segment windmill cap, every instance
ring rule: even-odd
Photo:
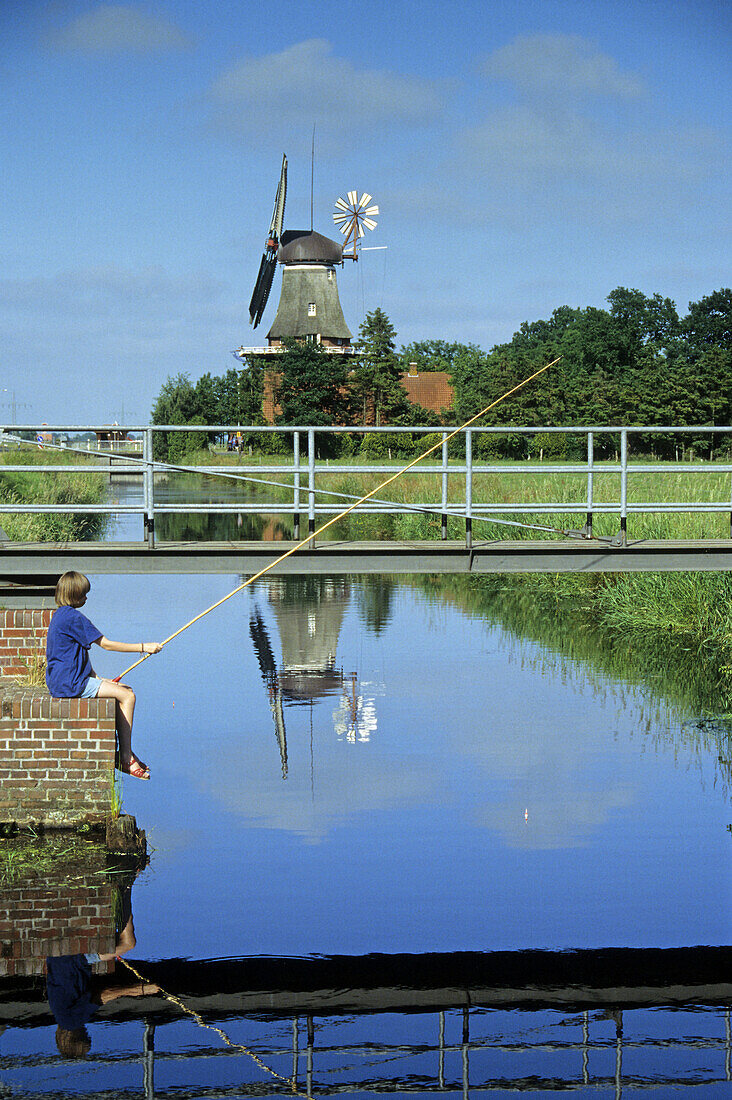
[[[305,230],[291,230],[283,233],[278,253],[278,261],[283,264],[312,262],[313,263],[338,264],[343,263],[343,252],[342,245],[316,232]]]

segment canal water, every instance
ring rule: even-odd
[[[437,955],[446,960],[442,988],[473,952],[484,970],[500,955],[560,960],[564,951],[595,961],[605,949],[692,949],[730,943],[729,725],[683,712],[636,676],[609,676],[590,660],[573,660],[492,617],[419,578],[292,577],[268,579],[237,595],[130,674],[139,699],[133,744],[153,773],[149,783],[123,778],[123,807],[147,833],[152,858],[131,889],[137,944],[129,959],[142,968],[205,960],[296,960],[310,966],[341,957],[333,1001],[356,984],[350,967],[384,956],[413,959],[414,983]],[[676,1095],[677,1088],[712,1097],[730,1087],[729,1011],[722,1004],[665,1002],[663,992],[629,1006],[542,1003],[471,1008],[463,1002],[387,1010],[374,988],[358,1010],[328,1011],[327,1000],[306,1019],[274,1007],[252,1013],[208,1009],[217,1025],[288,1079],[296,1065],[300,1094],[448,1091],[540,1094],[568,1087],[586,1097],[653,1087],[655,1096]],[[153,1060],[140,1002],[131,1000],[88,1025],[93,1050],[84,1058],[60,1058],[51,1022],[7,1018],[0,1039],[0,1096],[254,1096],[291,1089],[183,1014],[158,1023]],[[95,577],[85,612],[107,636],[129,640],[160,640],[241,583],[240,576],[99,577]],[[113,677],[125,667],[120,655],[95,651],[97,673]],[[619,985],[634,984],[626,966]]]

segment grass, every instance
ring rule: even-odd
[[[1,514],[0,523],[11,541],[76,541],[99,534],[104,530],[107,520],[105,516],[81,513],[51,513],[35,514],[21,511],[24,504],[72,504],[85,505],[101,503],[105,498],[108,482],[105,474],[90,472],[71,472],[71,468],[82,470],[89,460],[74,454],[36,452],[24,449],[0,453],[0,503],[18,506],[19,512]],[[19,464],[37,467],[37,471],[22,472],[4,471],[3,466]],[[69,471],[54,472],[44,471],[43,466],[62,465],[69,467]]]
[[[631,514],[628,519],[629,538],[729,538],[731,478],[708,462],[695,472],[681,472],[673,464],[641,459],[634,465],[654,465],[652,472],[638,472],[630,465],[628,485],[628,504],[682,502],[721,502],[722,512],[677,514],[671,513]],[[473,474],[473,502],[492,506],[511,504],[523,506],[523,512],[506,518],[565,530],[584,526],[587,488],[586,474],[569,471],[507,472],[502,467],[522,465],[516,462],[498,462],[496,472]],[[364,511],[331,528],[329,538],[359,537],[428,539],[441,537],[440,515],[373,516]],[[332,506],[334,515],[351,503],[346,494],[361,497],[390,475],[377,469],[363,474],[343,471],[343,465],[369,464],[362,456],[330,460],[327,469],[317,473],[316,486],[340,495],[332,497],[316,494],[317,503]],[[441,508],[442,480],[440,473],[422,473],[417,465],[376,495],[403,504],[430,504]],[[613,512],[594,514],[594,534],[613,537],[619,530],[620,474],[601,462],[595,465],[593,500],[595,505],[614,504]],[[200,452],[190,458],[191,465],[230,465],[234,473],[238,466],[288,465],[292,456],[239,456]],[[538,532],[473,518],[475,538],[508,539],[542,537]],[[290,488],[242,483],[242,493],[275,511],[278,505],[293,500]],[[465,504],[465,476],[453,470],[448,477],[448,508],[457,510]],[[545,515],[532,510],[541,502],[576,508]],[[448,518],[448,538],[461,538],[464,534],[464,521]],[[408,459],[379,459],[374,465],[398,472]],[[284,469],[281,474],[261,474],[262,478],[292,484],[293,476]],[[301,499],[304,512],[307,506],[307,487],[301,483]],[[439,454],[428,457],[425,464],[436,464]]]
[[[14,677],[20,684],[33,687],[45,685],[46,662],[44,650],[39,648],[38,652],[27,658],[19,658],[20,663],[26,668],[25,673],[18,675]]]
[[[111,817],[116,820],[120,816],[122,805],[122,786],[116,775],[114,767],[110,771],[109,787],[110,791],[110,809]]]

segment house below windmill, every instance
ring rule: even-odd
[[[419,374],[411,368],[401,373],[401,379],[409,404],[419,407],[431,413],[442,415],[451,409],[454,398],[454,392],[449,373],[444,371],[423,371]],[[277,416],[281,411],[275,399],[278,376],[276,368],[270,366],[264,369],[262,414],[266,424],[275,424]],[[365,426],[374,426],[375,420],[373,408],[366,408]],[[382,415],[382,427],[387,424]]]

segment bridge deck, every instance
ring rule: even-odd
[[[317,542],[314,548],[302,548],[275,568],[278,574],[415,573],[612,572],[677,571],[687,570],[724,571],[732,570],[732,540],[632,540],[622,548],[597,540],[548,540],[476,541],[469,551],[464,542],[446,541],[383,542]],[[206,573],[238,573],[251,576],[297,544],[290,542],[159,542],[152,550],[142,543],[0,543],[0,582],[43,581],[71,568],[91,574]]]

